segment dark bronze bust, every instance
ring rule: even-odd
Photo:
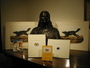
[[[30,34],[45,34],[46,36],[46,43],[47,45],[47,40],[50,39],[60,39],[60,35],[58,30],[57,29],[53,27],[52,22],[50,20],[50,15],[48,11],[42,11],[40,14],[39,19],[38,26],[33,29]]]

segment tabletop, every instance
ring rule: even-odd
[[[42,57],[39,57],[35,58],[36,57],[29,58],[28,55],[28,50],[23,50],[23,52],[14,52],[11,50],[5,50],[4,52],[11,55],[16,57],[19,58],[23,59],[24,60],[32,62],[37,64],[51,68],[72,68],[70,67],[75,68],[80,67],[81,68],[85,68],[90,66],[89,64],[89,60],[90,54],[89,55],[88,51],[80,51],[74,50],[70,50],[70,57],[68,58],[53,58],[53,60],[51,61],[42,61]]]

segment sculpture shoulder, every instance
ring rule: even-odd
[[[53,39],[60,39],[60,34],[57,28],[53,27],[52,31],[53,33],[51,34],[53,34],[55,38]]]
[[[33,30],[37,30],[38,28],[39,27],[35,27],[34,29],[33,27]]]
[[[36,33],[38,29],[38,27],[34,27],[36,28],[33,28],[30,34],[36,34]]]
[[[58,31],[58,29],[54,27],[53,28],[54,31]]]

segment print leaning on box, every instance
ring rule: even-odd
[[[22,52],[23,51],[23,47],[22,44],[23,44],[22,40],[14,40],[13,43],[13,52]]]

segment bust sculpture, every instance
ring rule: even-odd
[[[50,19],[50,15],[48,11],[42,11],[40,14],[39,19],[38,26],[33,29],[30,34],[45,34],[46,36],[46,46],[47,44],[47,40],[50,39],[60,39],[60,35],[58,29],[53,27],[52,23]]]

